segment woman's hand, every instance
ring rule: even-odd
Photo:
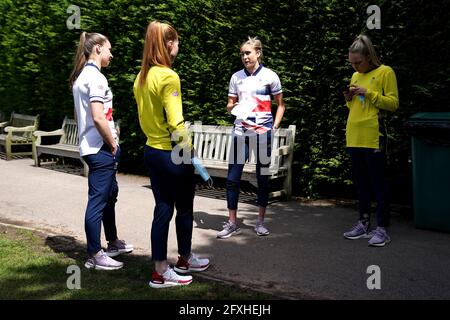
[[[351,101],[353,96],[353,95],[351,91],[352,90],[345,90],[347,91],[343,91],[344,96],[346,100],[347,101]]]
[[[118,148],[118,146],[116,142],[112,147],[111,145],[111,152],[113,156],[115,156],[117,152]]]
[[[238,103],[238,99],[237,97],[229,96],[228,95],[227,108],[228,113],[231,113],[231,111]]]
[[[350,92],[354,95],[356,95],[365,96],[367,89],[365,88],[360,86],[352,85],[350,88]]]
[[[361,96],[365,96],[367,89],[363,87],[355,85],[351,85],[348,89],[348,90],[343,91],[346,101],[351,101],[353,97],[353,96],[357,95]]]
[[[237,104],[238,106],[238,102],[236,102],[232,104],[227,104],[227,110],[230,114],[231,112],[234,108]]]

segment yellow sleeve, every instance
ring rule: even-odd
[[[181,89],[180,80],[176,73],[170,73],[167,77],[162,88],[163,105],[169,130],[174,140],[172,140],[182,148],[192,149],[192,144],[190,134],[184,125],[184,121],[182,107]]]
[[[399,99],[398,94],[397,81],[396,76],[393,70],[390,67],[386,72],[383,77],[382,85],[384,93],[385,94],[369,89],[368,88],[365,96],[377,108],[393,112],[397,110],[399,106]]]
[[[349,86],[353,85],[355,82],[355,77],[357,76],[357,72],[354,72],[350,81]],[[352,100],[349,101],[345,100],[347,108],[350,109],[352,101]]]

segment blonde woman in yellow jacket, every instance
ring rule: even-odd
[[[387,136],[386,130],[382,117],[382,112],[387,111],[395,112],[398,108],[399,102],[396,75],[391,67],[381,64],[377,56],[371,40],[365,35],[359,35],[352,44],[349,49],[348,59],[355,72],[352,77],[349,87],[344,90],[344,94],[349,112],[346,127],[346,144],[352,163],[353,173],[358,193],[359,220],[350,230],[344,233],[344,238],[353,240],[363,238],[369,238],[369,246],[383,246],[391,240],[386,231],[390,221],[390,213],[388,193],[388,186],[385,179],[385,171]],[[374,192],[377,203],[377,228],[371,231],[370,224],[371,196]]]

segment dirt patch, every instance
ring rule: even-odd
[[[357,202],[355,200],[349,199],[310,199],[303,197],[293,197],[293,200],[298,202],[302,204],[303,205],[314,207],[344,207],[348,208],[351,207],[355,207]]]
[[[14,229],[14,227],[35,232],[44,234],[53,235],[55,234],[55,231],[49,228],[43,227],[37,228],[31,223],[26,222],[22,221],[14,220],[1,217],[0,220],[0,226],[4,226],[8,228],[8,227]]]

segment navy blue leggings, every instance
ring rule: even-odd
[[[147,167],[155,200],[154,214],[151,232],[152,261],[162,261],[167,260],[167,246],[169,227],[175,207],[177,211],[175,221],[178,246],[178,253],[181,255],[188,255],[191,251],[191,244],[193,224],[193,206],[195,191],[194,168],[192,164],[174,164],[171,158],[171,151],[167,151],[145,146],[144,153],[144,160]]]
[[[230,151],[228,171],[226,184],[227,190],[227,207],[231,210],[237,210],[240,188],[240,182],[245,162],[248,160],[250,152],[252,151],[256,152],[256,158],[257,162],[256,167],[258,189],[257,192],[257,202],[259,206],[267,208],[269,192],[269,174],[268,169],[270,165],[271,147],[271,130],[266,133],[253,136],[233,136],[233,141],[232,148]]]
[[[364,215],[370,215],[372,190],[374,192],[377,203],[377,224],[381,227],[388,227],[390,220],[390,213],[388,193],[388,186],[385,177],[385,170],[386,154],[381,149],[359,148],[347,148],[349,154],[350,154],[352,163],[353,173],[358,193],[360,220],[362,220]]]

